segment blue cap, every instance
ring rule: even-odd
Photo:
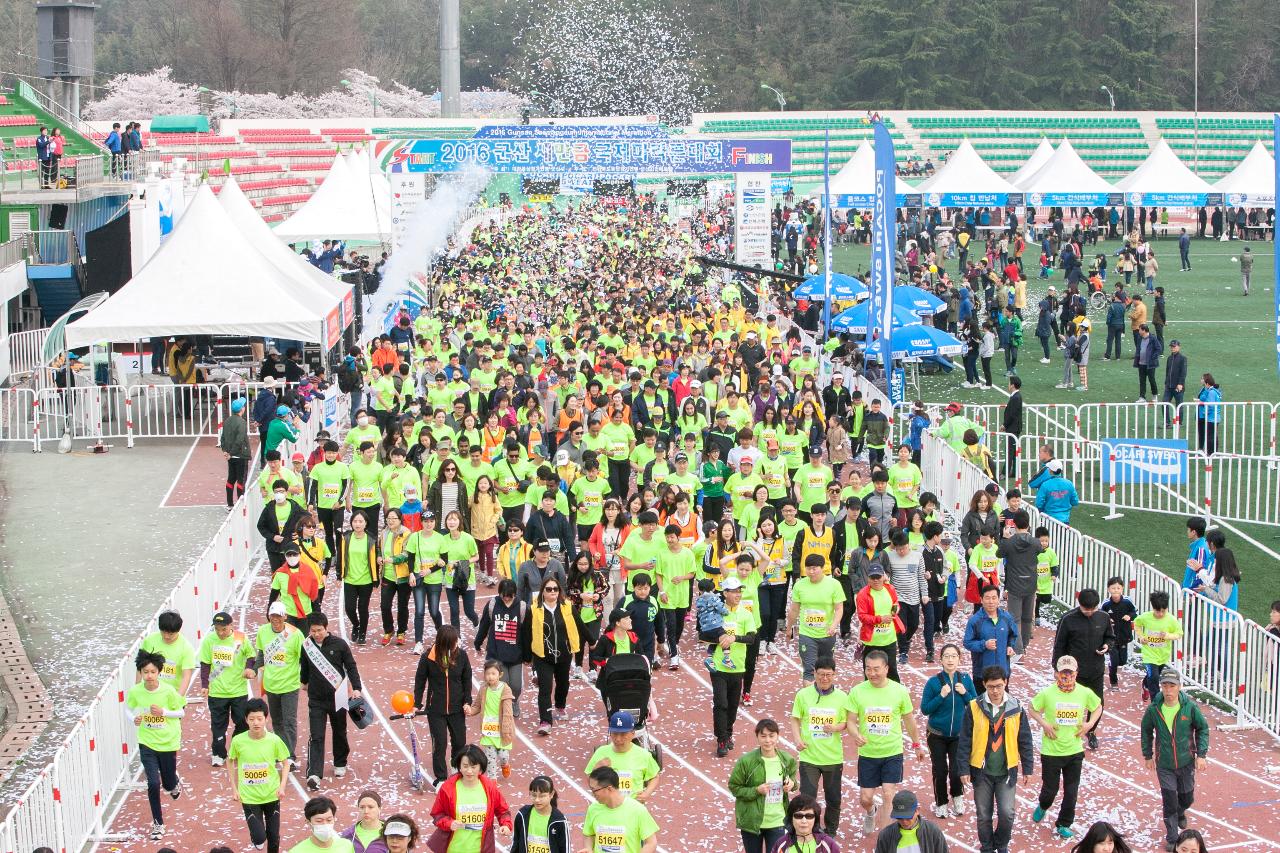
[[[628,711],[617,711],[610,717],[608,729],[609,733],[626,733],[634,731],[634,718]]]
[[[291,411],[289,407],[284,405],[282,405],[277,408],[276,415],[282,417],[287,416]]]
[[[231,413],[238,413],[244,410],[246,403],[245,399],[242,396],[231,401],[230,406]]]

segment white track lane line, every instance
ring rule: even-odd
[[[190,446],[169,487],[158,506],[159,509],[164,509],[171,508],[166,506],[168,500],[178,483],[181,479],[184,471],[200,441],[202,437],[197,437]]]

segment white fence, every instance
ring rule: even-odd
[[[233,607],[239,599],[239,586],[249,577],[251,564],[261,540],[255,525],[264,503],[258,488],[247,489],[203,551],[134,642],[41,774],[18,799],[0,826],[0,852],[21,853],[43,846],[74,853],[109,829],[102,823],[113,800],[136,770],[136,729],[126,724],[123,705],[125,693],[136,681],[134,658],[141,641],[153,630],[159,613],[172,610],[183,616],[183,633],[197,648],[215,612]],[[314,416],[305,424],[293,449],[309,451],[325,418]],[[336,416],[346,418],[346,395],[339,395]]]
[[[1164,591],[1169,595],[1171,609],[1182,621],[1186,637],[1175,644],[1174,654],[1190,685],[1205,692],[1231,708],[1241,726],[1262,728],[1280,741],[1280,639],[1267,634],[1261,626],[1200,595],[1183,591],[1178,582],[1164,573],[1103,542],[1031,509],[1033,525],[1048,527],[1051,543],[1061,561],[1061,572],[1054,589],[1055,599],[1070,608],[1081,590],[1091,588],[1104,593],[1109,578],[1120,577],[1138,609],[1146,609],[1151,592]],[[964,515],[974,494],[991,482],[980,470],[962,459],[947,443],[925,434],[921,468],[934,477],[941,506],[952,514]]]

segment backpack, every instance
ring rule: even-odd
[[[338,385],[341,392],[349,394],[352,393],[360,388],[360,379],[359,372],[352,368],[348,368],[344,366],[338,370]]]
[[[1066,358],[1072,361],[1078,361],[1080,356],[1080,351],[1077,337],[1068,338],[1065,348],[1065,354]]]

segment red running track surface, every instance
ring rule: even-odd
[[[650,808],[660,827],[659,848],[670,853],[730,853],[741,849],[726,781],[734,759],[754,746],[753,725],[767,715],[785,725],[801,672],[793,647],[759,659],[752,706],[741,710],[735,732],[737,748],[727,759],[715,759],[710,717],[710,686],[691,632],[686,630],[681,670],[656,673],[654,692],[658,712],[649,729],[664,749],[665,769]],[[1273,741],[1259,732],[1221,730],[1232,718],[1206,708],[1212,731],[1209,769],[1197,776],[1197,798],[1188,825],[1204,832],[1213,851],[1280,849],[1275,829],[1280,811],[1280,761]],[[357,793],[371,787],[384,797],[383,815],[408,810],[428,831],[431,794],[418,794],[409,788],[408,723],[385,721],[393,691],[412,688],[416,659],[409,647],[370,647],[354,647],[367,698],[372,701],[378,719],[363,732],[349,726],[353,752],[346,778],[333,779],[330,760],[321,792],[340,804],[339,824],[345,827],[355,821]],[[1163,850],[1159,795],[1154,773],[1144,768],[1139,749],[1140,679],[1136,670],[1123,671],[1119,690],[1108,690],[1098,752],[1087,752],[1075,827],[1080,834],[1095,820],[1109,820],[1121,830],[1135,851]],[[592,751],[606,740],[602,707],[594,687],[575,680],[569,694],[569,720],[557,724],[549,738],[536,736],[536,692],[527,673],[511,778],[500,783],[514,809],[528,802],[527,781],[542,772],[556,780],[562,809],[575,825],[574,849],[581,847],[577,827],[590,799],[582,769]],[[163,796],[167,834],[163,843],[188,853],[225,843],[234,850],[252,850],[239,806],[230,798],[226,770],[209,766],[207,708],[199,698],[191,698],[179,761],[184,793],[176,803]],[[1029,821],[1040,783],[1038,760],[1035,777],[1019,780],[1018,813],[1011,851],[1067,851],[1071,845],[1052,836],[1054,810],[1041,826]],[[144,789],[129,792],[108,831],[128,840],[100,845],[118,851],[153,851],[163,844],[146,840],[150,822]],[[1024,702],[1051,680],[1046,660],[1053,633],[1043,627],[1013,674],[1011,692]],[[844,851],[872,851],[875,838],[862,836],[854,750],[849,746],[839,841]],[[299,771],[282,801],[283,849],[307,837],[301,810],[307,796]],[[940,821],[953,850],[977,851],[971,799],[965,816]],[[908,756],[905,786],[918,793],[923,812],[932,820],[928,763]],[[264,619],[268,579],[260,573],[254,580],[245,628],[255,630]],[[919,640],[903,676],[917,702],[923,682],[937,667],[924,665]],[[837,648],[838,683],[847,690],[861,675],[852,648]],[[338,584],[331,582],[324,604],[334,630],[338,630]],[[307,736],[305,698],[300,699],[298,758],[305,762]],[[428,768],[430,744],[424,719],[419,720],[419,752]],[[371,602],[371,635],[377,637],[381,624],[376,601]],[[957,642],[965,618],[953,613],[950,639]],[[463,617],[464,639],[470,651],[471,629]],[[478,719],[469,719],[471,734],[478,737]]]

